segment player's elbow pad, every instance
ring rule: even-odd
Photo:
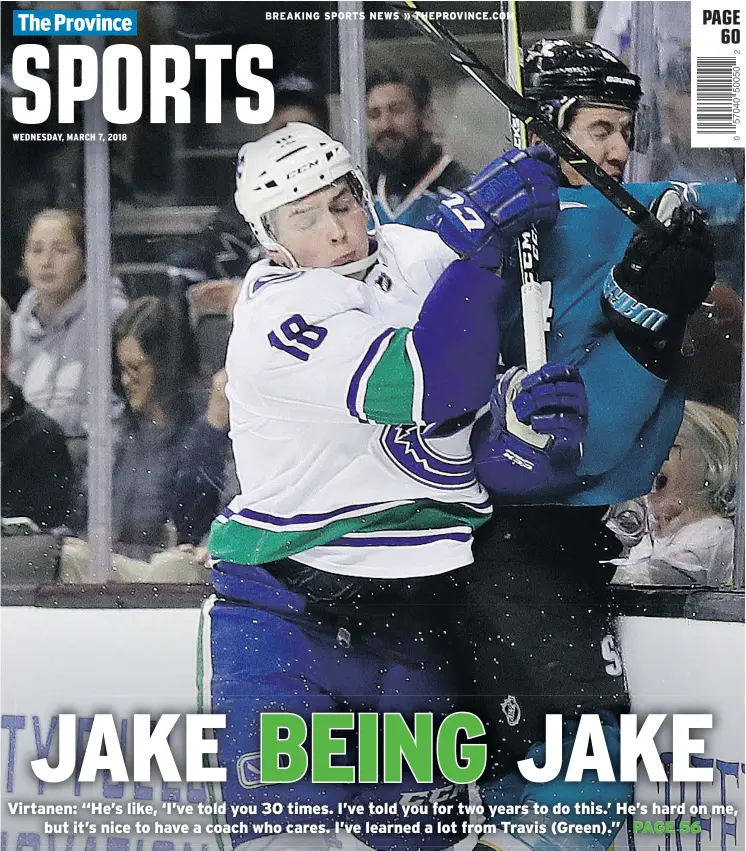
[[[423,418],[428,423],[440,423],[477,410],[487,402],[494,384],[499,353],[498,307],[507,286],[503,279],[470,261],[454,261],[438,279],[422,306],[418,320],[413,329],[412,336],[422,370],[423,388]]]

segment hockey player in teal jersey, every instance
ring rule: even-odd
[[[686,319],[704,299],[714,281],[713,244],[693,201],[714,219],[739,212],[740,187],[686,188],[663,184],[631,188],[668,227],[668,237],[656,240],[635,232],[630,222],[564,162],[560,184],[561,213],[554,227],[540,236],[540,274],[545,292],[548,357],[577,365],[588,390],[589,416],[582,463],[574,480],[563,482],[564,490],[530,490],[489,488],[496,514],[475,538],[475,569],[444,577],[455,611],[448,621],[446,643],[460,648],[465,693],[473,695],[473,707],[491,726],[492,779],[485,777],[482,792],[486,804],[569,804],[596,801],[608,806],[608,816],[572,813],[561,819],[606,826],[603,836],[569,837],[573,848],[607,848],[614,836],[615,804],[631,799],[631,785],[622,783],[599,784],[590,772],[581,783],[566,784],[560,779],[544,784],[527,783],[516,769],[516,761],[528,756],[540,763],[545,759],[544,720],[547,713],[563,714],[565,761],[569,756],[580,713],[600,713],[612,762],[619,760],[618,715],[629,710],[623,669],[607,607],[607,586],[614,570],[601,562],[616,554],[616,541],[601,525],[607,504],[647,493],[673,442],[684,410],[680,350]],[[634,136],[634,116],[641,94],[639,80],[617,58],[596,44],[544,40],[530,51],[526,64],[526,94],[539,100],[546,115],[611,176],[621,181]],[[461,203],[441,206],[437,232],[463,257],[479,251],[482,230],[461,228],[453,210],[480,212],[482,173],[460,193]],[[520,303],[516,297],[501,315],[501,352],[507,369],[524,364]],[[478,848],[554,850],[563,844],[551,831],[548,815],[545,835],[484,834]],[[488,426],[483,418],[472,435],[478,470],[502,460],[479,452],[479,442]],[[493,404],[493,419],[510,414],[501,403]],[[516,403],[512,413],[520,420],[525,411]]]
[[[611,331],[599,295],[610,275],[611,260],[621,258],[635,230],[631,222],[592,187],[560,188],[561,213],[554,228],[542,235],[540,271],[548,305],[547,347],[549,359],[578,365],[586,385],[591,405],[578,486],[562,500],[571,505],[601,505],[620,502],[648,492],[678,430],[683,412],[684,379],[678,346],[672,346],[665,358],[660,350],[638,351],[642,363],[628,352]],[[685,201],[698,207],[712,228],[738,219],[743,213],[743,187],[728,183],[687,187],[668,183],[628,185],[629,192],[650,207],[668,188],[680,193]],[[509,365],[523,364],[523,335],[519,304],[515,300],[501,316],[503,360]],[[673,270],[683,289],[686,266]],[[685,303],[683,291],[678,302]],[[701,301],[701,288],[695,298]]]

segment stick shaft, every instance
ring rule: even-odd
[[[535,372],[547,362],[544,309],[542,287],[538,276],[540,258],[537,228],[532,226],[519,239],[519,259],[521,282],[521,299],[526,369],[530,373]],[[500,7],[508,13],[503,17],[503,39],[505,55],[506,79],[510,86],[522,95],[523,85],[520,61],[520,34],[515,0],[505,0]],[[511,112],[512,145],[517,148],[526,148],[527,134],[525,125]]]

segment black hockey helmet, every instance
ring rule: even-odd
[[[638,76],[630,72],[626,65],[611,52],[596,43],[561,39],[541,39],[526,52],[524,63],[524,95],[541,103],[542,111],[560,130],[565,129],[572,116],[573,107],[597,105],[624,108],[636,112],[643,94]]]

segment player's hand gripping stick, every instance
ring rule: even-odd
[[[603,287],[601,303],[605,315],[615,329],[623,334],[661,346],[669,340],[677,338],[687,318],[693,314],[708,294],[715,280],[714,242],[705,222],[697,210],[684,202],[675,190],[668,189],[651,205],[651,213],[666,227],[663,233],[638,232],[632,237],[621,262],[612,269]]]

